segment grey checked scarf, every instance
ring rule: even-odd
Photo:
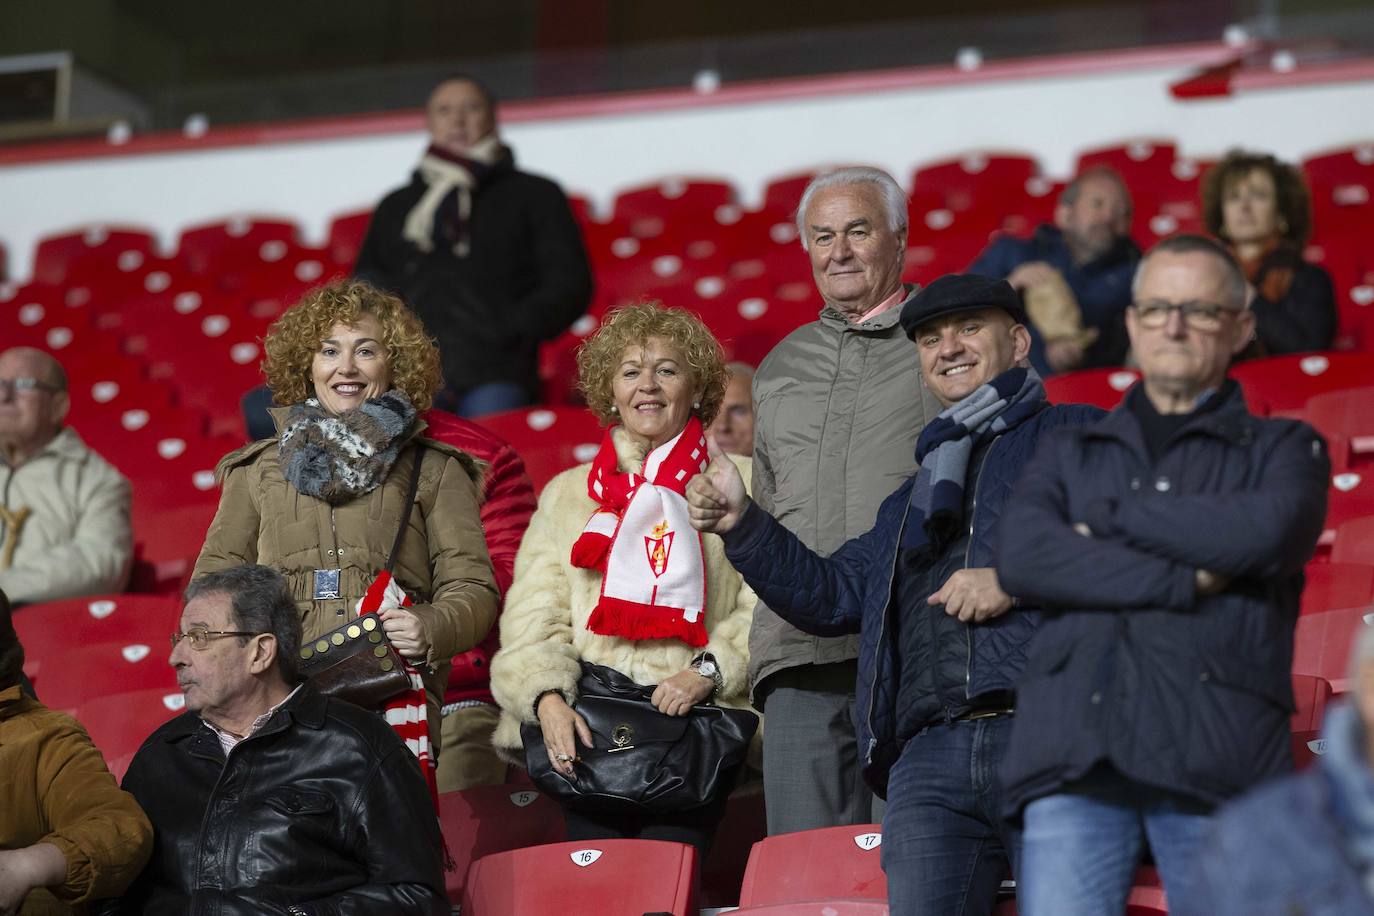
[[[975,447],[979,442],[1013,427],[1043,408],[1047,403],[1043,384],[1033,369],[1014,368],[1003,373],[944,410],[921,431],[916,448],[916,458],[920,466],[911,494],[907,523],[902,535],[901,547],[921,551],[924,557],[936,557],[962,529],[964,524],[964,491],[969,462]]]
[[[284,476],[299,492],[337,505],[369,492],[383,482],[416,424],[416,411],[407,396],[399,389],[392,389],[336,416],[323,409],[314,397],[292,408],[280,437],[280,458]]]

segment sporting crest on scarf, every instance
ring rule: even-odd
[[[650,536],[645,536],[646,553],[650,567],[656,577],[661,577],[666,571],[675,532],[668,529],[666,520],[655,526]]]
[[[637,472],[620,471],[611,428],[607,431],[588,476],[588,493],[599,505],[570,551],[573,566],[603,571],[602,594],[587,624],[588,629],[599,634],[634,639],[677,638],[697,647],[707,645],[704,611],[706,582],[701,536],[690,524],[684,490],[691,478],[705,469],[709,461],[701,423],[692,416],[681,434],[648,454]]]

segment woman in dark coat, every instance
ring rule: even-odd
[[[1336,333],[1337,313],[1331,276],[1321,267],[1304,260],[1303,250],[1311,232],[1310,196],[1300,170],[1273,157],[1234,150],[1206,174],[1202,189],[1203,218],[1209,232],[1228,243],[1256,292],[1252,307],[1256,316],[1256,340],[1242,355],[1256,357],[1329,349]]]

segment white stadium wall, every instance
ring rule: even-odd
[[[1374,81],[1295,85],[1212,99],[1178,100],[1168,86],[1236,52],[1218,44],[990,64],[970,74],[951,67],[728,87],[710,95],[656,93],[505,106],[503,131],[523,168],[556,178],[568,191],[589,197],[603,214],[617,190],[673,175],[727,176],[749,204],[757,203],[766,180],[821,164],[859,162],[886,167],[905,185],[916,165],[974,150],[1016,150],[1034,154],[1051,177],[1066,177],[1082,150],[1140,137],[1174,139],[1185,156],[1212,157],[1237,144],[1267,150],[1293,160],[1336,146],[1374,139]],[[308,242],[320,243],[333,216],[369,207],[385,191],[405,181],[425,142],[417,115],[408,113],[381,120],[345,119],[294,131],[281,128],[212,130],[199,141],[169,141],[147,153],[138,138],[123,147],[73,159],[58,146],[0,159],[0,241],[9,249],[12,278],[26,279],[37,238],[94,222],[150,226],[169,248],[183,228],[234,214],[285,215],[302,224]]]

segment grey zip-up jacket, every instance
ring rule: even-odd
[[[918,353],[900,328],[900,312],[917,290],[909,285],[905,302],[856,326],[834,307],[824,306],[817,320],[792,332],[765,357],[754,378],[755,435],[753,500],[823,557],[872,528],[880,503],[918,469],[913,452],[920,430],[943,409],[922,380]],[[760,602],[755,611],[749,640],[751,692],[771,675],[791,667],[847,661],[858,656],[858,636],[819,637],[800,632]]]

